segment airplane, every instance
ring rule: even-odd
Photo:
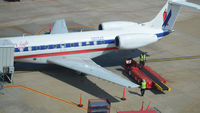
[[[200,10],[200,5],[188,2],[184,0],[168,0],[164,6],[153,20],[141,24],[133,22],[125,21],[118,21],[104,22],[100,24],[97,31],[73,32],[68,32],[66,24],[64,20],[57,20],[54,25],[50,33],[50,34],[37,35],[29,36],[25,36],[5,38],[1,38],[0,41],[9,40],[14,44],[14,60],[17,62],[23,62],[45,64],[54,64],[69,68],[76,71],[94,76],[120,85],[126,87],[134,88],[135,87],[139,87],[139,85],[127,80],[108,70],[95,63],[95,62],[91,59],[115,50],[123,50],[134,49],[148,45],[156,42],[161,39],[165,36],[171,33],[177,17],[181,6],[186,6],[194,8]]]

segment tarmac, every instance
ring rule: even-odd
[[[167,81],[167,85],[173,89],[169,92],[160,92],[156,90],[147,90],[144,97],[140,97],[140,88],[126,88],[126,101],[122,101],[123,87],[88,75],[84,76],[79,76],[75,71],[55,65],[48,65],[21,63],[15,63],[16,71],[14,75],[14,81],[12,84],[4,83],[4,89],[0,90],[0,113],[58,113],[56,112],[65,113],[86,113],[87,109],[88,99],[108,98],[111,102],[111,113],[116,113],[117,111],[140,110],[143,100],[145,104],[144,107],[145,109],[151,101],[152,103],[150,108],[156,108],[162,113],[199,113],[200,109],[200,81],[199,83],[200,75],[200,34],[199,30],[200,26],[200,14],[199,10],[183,7],[180,13],[174,28],[175,31],[166,37],[156,43],[140,48],[134,50],[122,51],[115,51],[105,55],[92,59],[100,65],[124,78],[132,80],[124,73],[123,66],[123,59],[129,57],[137,58],[141,52],[147,52],[147,65],[164,77]],[[37,33],[42,29],[47,27],[58,19],[65,19],[70,32],[75,32],[91,30],[96,30],[98,25],[103,22],[117,20],[132,21],[140,23],[151,20],[165,4],[165,0],[144,0],[140,1],[136,0],[94,0],[28,0],[24,0],[21,2],[8,2],[0,0],[0,37],[6,37],[28,35],[33,35]],[[76,107],[79,103],[80,93],[83,97],[83,108]],[[189,0],[191,1],[200,4],[200,0]],[[48,32],[48,28],[45,30],[40,33]]]

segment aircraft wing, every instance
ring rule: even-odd
[[[62,20],[57,20],[54,25],[51,31],[51,34],[58,34],[67,33],[68,31],[66,24],[64,19],[60,19]]]
[[[78,71],[88,74],[89,74],[98,78],[100,78],[114,83],[127,87],[135,88],[133,87],[139,87],[139,85],[135,84],[130,81],[123,78],[117,75],[110,71],[109,71],[97,64],[95,62],[88,58],[80,58],[64,57],[61,57],[57,58],[52,58],[48,59],[48,62],[51,63],[55,64],[68,68]]]

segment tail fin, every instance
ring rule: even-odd
[[[145,23],[145,25],[150,27],[157,28],[165,30],[169,30],[171,31],[173,29],[175,22],[180,10],[181,6],[186,6],[195,8],[200,9],[200,5],[195,4],[187,2],[185,1],[187,0],[168,0],[167,2],[161,10],[153,20],[149,22]]]

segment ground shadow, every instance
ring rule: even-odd
[[[127,91],[131,94],[132,94],[140,96],[142,95],[138,93],[133,91]]]
[[[62,81],[75,87],[81,90],[99,98],[106,98],[110,100],[108,101],[115,102],[119,102],[118,100],[111,95],[109,94],[99,87],[94,83],[88,79],[87,80],[87,76],[80,76],[76,71],[59,66],[55,65],[47,65],[39,64],[21,63],[15,63],[16,71],[39,71],[57,79]]]
[[[103,67],[119,66],[120,65],[122,66],[124,62],[124,59],[129,58],[134,58],[139,57],[142,52],[143,51],[138,50],[140,49],[135,49],[133,50],[124,50],[114,51],[100,56],[93,59],[94,62],[95,60],[95,62]]]
[[[162,94],[166,94],[164,92],[160,91],[155,88],[154,88],[150,90],[153,94],[157,95]]]
[[[87,76],[79,76],[76,72],[76,71],[59,66],[51,64],[46,65],[44,64],[40,64],[22,63],[15,63],[15,70],[18,71],[38,71],[42,72],[46,74],[69,84],[79,89],[95,96],[99,98],[107,98],[112,102],[118,102],[118,100],[106,92],[102,89],[97,86],[96,84],[91,81],[87,79]],[[123,62],[125,58],[134,58],[139,56],[142,52],[141,50],[135,49],[136,50],[120,51],[114,51],[110,53],[103,55],[93,59],[96,63],[104,67],[108,67],[115,66],[123,65]],[[129,77],[128,77],[130,80],[136,83],[136,81],[135,81]],[[124,71],[123,70],[119,70],[122,71],[124,74]]]

